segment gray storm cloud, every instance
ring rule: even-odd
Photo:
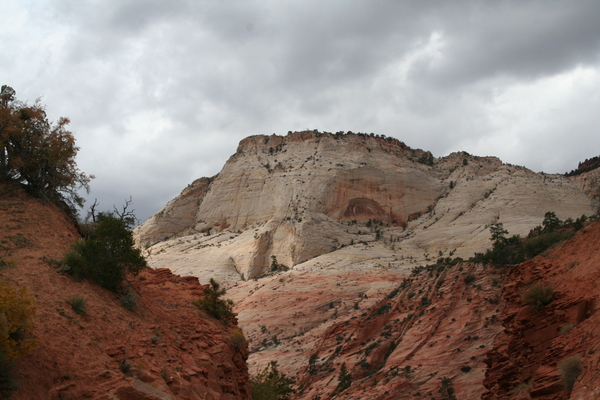
[[[81,170],[96,175],[91,194],[106,209],[132,195],[139,218],[146,219],[197,177],[215,175],[236,148],[239,140],[253,134],[286,134],[288,130],[359,131],[394,136],[411,146],[430,150],[438,157],[460,149],[479,155],[497,155],[504,161],[554,173],[570,171],[581,160],[598,155],[600,116],[600,3],[584,1],[476,2],[461,1],[452,3],[331,1],[325,2],[105,1],[101,2],[62,0],[57,2],[8,0],[4,6],[6,18],[0,29],[0,71],[3,83],[12,86],[20,99],[31,101],[41,96],[52,119],[67,115],[82,151],[78,159]]]

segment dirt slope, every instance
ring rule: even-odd
[[[486,362],[490,367],[486,374],[486,385],[489,390],[482,398],[489,399],[509,399],[521,390],[521,399],[600,399],[600,315],[598,310],[600,295],[600,222],[588,226],[569,241],[560,244],[543,255],[510,269],[507,275],[507,283],[503,296],[507,304],[502,315],[505,330],[490,353]],[[554,287],[554,301],[537,311],[533,311],[523,303],[523,295],[533,283],[542,283]],[[581,373],[576,380],[570,397],[563,387],[558,366],[563,360],[573,356],[582,356]]]
[[[250,390],[246,364],[247,348],[246,343],[236,346],[232,340],[232,332],[238,328],[234,324],[227,327],[215,320],[203,316],[189,303],[202,297],[202,287],[196,278],[176,276],[167,270],[146,270],[130,282],[138,298],[137,309],[133,312],[124,308],[117,295],[86,282],[76,282],[58,272],[49,260],[60,259],[78,235],[70,221],[55,207],[29,197],[21,191],[0,186],[0,235],[4,260],[15,263],[0,272],[5,283],[17,286],[25,285],[38,304],[32,335],[40,344],[17,363],[16,370],[21,389],[13,397],[19,399],[177,399],[250,399]],[[87,301],[87,316],[77,315],[65,301],[75,295],[83,296]],[[124,366],[130,365],[130,371],[123,374]]]

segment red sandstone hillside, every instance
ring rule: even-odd
[[[0,271],[2,279],[9,285],[27,286],[29,294],[36,298],[37,312],[31,334],[40,344],[17,363],[16,370],[21,389],[14,395],[14,399],[119,399],[123,400],[184,399],[250,399],[250,389],[246,364],[247,350],[245,344],[237,348],[230,338],[236,326],[227,327],[214,319],[202,316],[190,302],[201,298],[203,288],[196,278],[176,276],[167,270],[146,270],[130,282],[139,299],[135,312],[124,309],[116,295],[87,282],[74,282],[44,260],[60,259],[78,235],[72,223],[55,207],[28,196],[21,191],[2,186],[0,190],[0,236],[3,246],[3,260],[14,261],[14,265]],[[65,301],[75,295],[83,296],[87,301],[87,316],[76,315]],[[133,371],[127,375],[120,371],[123,361],[130,363]]]
[[[600,223],[596,222],[586,228],[569,241],[560,244],[533,260],[511,268],[506,275],[503,297],[507,304],[501,316],[505,330],[499,337],[493,349],[488,353],[486,362],[489,366],[486,376],[485,384],[489,391],[484,395],[483,399],[512,399],[518,386],[523,390],[520,399],[600,399],[600,309]],[[554,287],[554,301],[540,310],[535,312],[523,305],[522,296],[530,285],[536,283],[543,283]],[[564,391],[560,381],[558,363],[571,356],[582,356],[582,372],[576,381],[570,396]]]
[[[600,398],[600,314],[598,308],[600,297],[600,222],[594,222],[569,241],[560,244],[533,260],[509,268],[467,264],[432,267],[396,283],[398,288],[374,304],[344,313],[342,317],[331,316],[333,323],[307,346],[303,339],[298,342],[294,356],[301,360],[297,363],[299,391],[294,399],[369,399],[384,400],[421,398],[444,399],[440,393],[443,378],[453,388],[456,399],[530,399],[551,400]],[[524,303],[523,296],[533,283],[542,283],[554,287],[554,301],[536,312]],[[581,372],[570,394],[564,389],[559,364],[571,356],[582,356]],[[352,378],[351,386],[343,391],[338,390],[340,370],[344,362]],[[270,354],[276,359],[286,360],[289,349],[274,348]],[[344,305],[335,305],[340,310]]]

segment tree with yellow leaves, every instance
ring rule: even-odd
[[[15,89],[3,84],[0,91],[0,182],[14,181],[24,185],[33,195],[55,201],[66,201],[71,207],[83,205],[83,199],[76,193],[82,188],[88,190],[91,177],[83,173],[76,166],[75,159],[79,149],[75,144],[74,135],[66,128],[70,121],[66,118],[60,118],[56,124],[52,124],[48,121],[44,107],[39,100],[32,105],[17,100]]]
[[[36,308],[35,303],[33,298],[27,295],[27,291],[25,287],[13,287],[6,285],[0,278],[0,350],[6,359],[5,361],[10,363],[31,350],[37,343],[37,341],[28,337],[28,332],[31,327]]]

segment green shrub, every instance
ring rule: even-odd
[[[196,307],[207,312],[216,319],[225,320],[235,316],[233,312],[233,303],[230,299],[225,300],[220,297],[226,294],[226,290],[220,288],[220,284],[216,282],[212,277],[210,280],[210,286],[204,289],[204,298],[192,303]]]
[[[293,379],[278,371],[276,361],[271,361],[265,368],[255,376],[251,378],[252,398],[254,400],[289,400],[295,391],[292,386],[295,382]]]
[[[64,256],[62,270],[80,279],[88,279],[111,291],[116,292],[121,291],[126,272],[136,275],[147,265],[139,250],[134,247],[134,243],[129,226],[130,221],[119,218],[110,213],[100,213],[96,219],[87,229],[88,237],[77,241],[73,246],[73,250]]]
[[[377,316],[385,314],[389,312],[391,308],[392,305],[389,303],[385,303],[374,312],[373,316]]]
[[[133,371],[133,367],[131,363],[126,359],[123,359],[120,364],[119,368],[122,373],[126,375],[131,375]]]
[[[464,278],[464,280],[465,284],[469,284],[473,282],[476,279],[474,275],[470,274]]]
[[[561,336],[571,331],[574,326],[575,325],[571,322],[568,323],[560,327],[559,331],[559,335],[561,335]]]
[[[553,300],[553,296],[554,290],[551,286],[543,284],[537,283],[531,286],[525,294],[523,298],[524,302],[530,306],[534,310],[540,309],[548,304]]]
[[[581,364],[583,359],[579,356],[573,356],[564,360],[559,364],[559,368],[561,376],[561,379],[566,391],[571,392],[577,378],[582,371]]]
[[[537,255],[542,253],[557,243],[568,239],[572,237],[576,231],[582,229],[588,217],[582,216],[575,220],[569,219],[562,221],[552,212],[547,212],[541,226],[538,226],[531,230],[527,237],[523,239],[518,235],[507,237],[508,231],[506,231],[501,223],[494,224],[490,227],[492,248],[483,253],[477,253],[468,261],[496,264],[506,264],[510,265],[520,263]]]
[[[338,383],[339,381],[337,388],[340,392],[350,387],[352,382],[352,377],[350,373],[348,371],[345,363],[344,362],[341,366],[340,371],[338,378]]]
[[[552,231],[550,232],[546,232],[538,236],[534,236],[524,239],[522,244],[523,246],[526,259],[530,259],[542,253],[551,247],[560,242],[571,238],[575,233],[571,231],[567,232]]]
[[[150,337],[150,339],[153,344],[157,344],[161,342],[163,339],[161,337],[154,335]]]
[[[314,353],[309,357],[308,370],[311,375],[314,375],[316,372],[316,365],[315,367],[316,362],[318,359],[318,353]]]
[[[523,382],[518,385],[517,385],[513,391],[513,396],[516,397],[520,395],[525,393],[529,393],[531,390],[531,384],[530,384]]]
[[[136,296],[131,292],[127,292],[124,296],[120,297],[120,300],[123,306],[127,309],[131,311],[133,311],[136,309],[138,300]]]
[[[455,390],[454,392],[453,384],[451,379],[447,377],[443,377],[442,379],[441,377],[441,384],[439,390],[440,395],[442,396],[441,398],[445,400],[457,400],[456,396],[454,394]]]
[[[74,312],[80,315],[86,315],[86,311],[87,303],[86,299],[82,296],[76,295],[66,300],[67,304],[69,304],[72,308]]]

